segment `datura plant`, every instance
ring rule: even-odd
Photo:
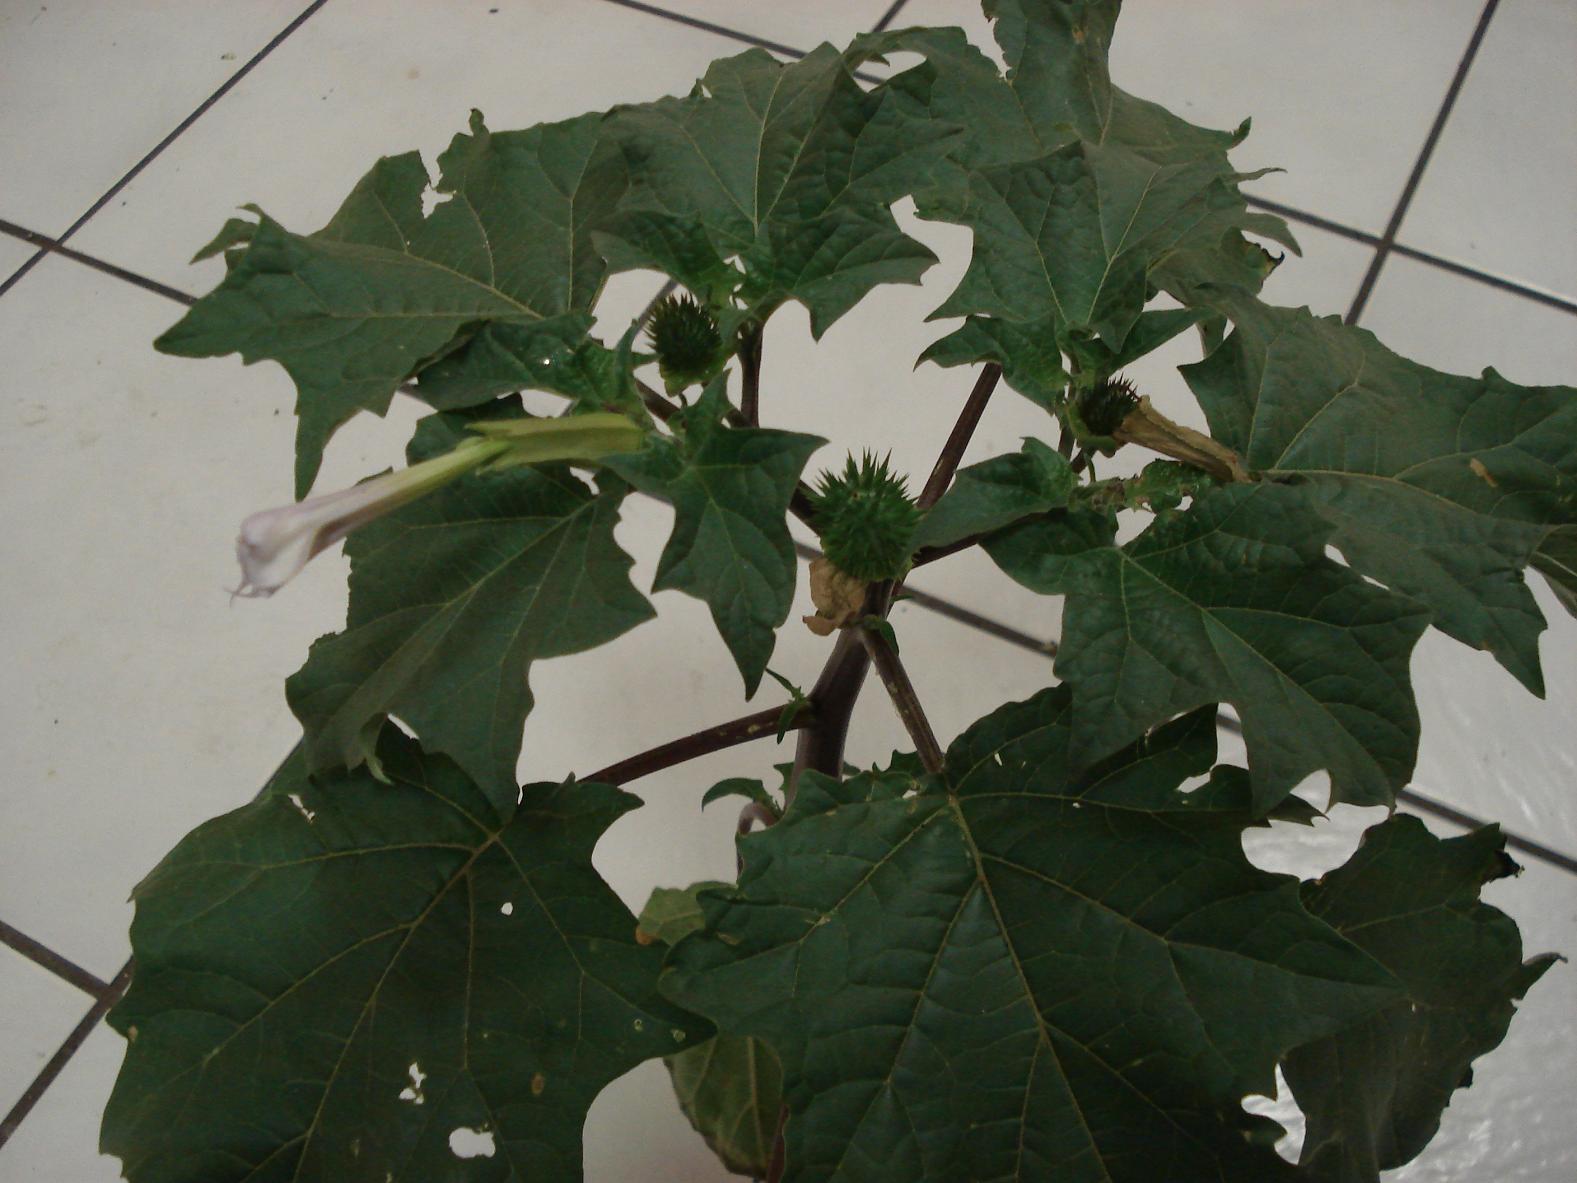
[[[690,93],[502,133],[475,114],[428,175],[416,151],[378,160],[320,231],[293,233],[253,206],[200,253],[224,255],[225,278],[157,342],[167,354],[277,361],[297,385],[296,496],[306,496],[335,429],[404,389],[432,408],[409,443],[410,468],[247,520],[240,592],[266,596],[342,536],[351,564],[347,626],[317,641],[285,690],[305,736],[258,798],[193,830],[135,890],[134,973],[110,1020],[128,1043],[101,1137],[133,1183],[564,1181],[582,1178],[582,1122],[599,1090],[646,1059],[666,1058],[682,1109],[731,1171],[782,1181],[1361,1181],[1414,1159],[1553,957],[1524,960],[1518,930],[1479,890],[1515,869],[1494,826],[1442,841],[1405,815],[1374,824],[1347,863],[1310,882],[1257,868],[1243,853],[1246,827],[1316,819],[1319,805],[1395,806],[1420,740],[1409,655],[1428,626],[1491,655],[1531,692],[1542,695],[1532,565],[1577,612],[1577,390],[1442,373],[1394,354],[1364,329],[1257,298],[1264,278],[1296,245],[1282,221],[1248,207],[1229,153],[1247,132],[1203,129],[1117,87],[1107,69],[1118,0],[985,0],[1006,70],[955,28],[887,30],[784,63],[758,48],[715,62]],[[811,691],[593,772],[617,751],[592,751],[569,781],[518,783],[532,662],[599,647],[654,618],[614,530],[632,495],[661,498],[674,516],[653,584],[703,600],[750,697],[758,691],[781,628],[817,630],[827,663]],[[957,425],[923,481],[876,455],[814,457],[824,439],[773,427],[760,382],[765,324],[790,301],[805,307],[816,338],[881,284],[914,284],[936,259],[891,213],[903,201],[974,236],[967,271],[933,316],[951,323],[920,360],[974,370]],[[1056,681],[939,741],[905,671],[886,615],[912,569],[978,545],[1017,584],[1063,601]],[[696,803],[742,795],[737,880],[660,889],[637,918],[592,867],[599,837],[639,801],[622,786],[682,758],[793,730],[795,761],[767,778],[694,785]],[[1181,333],[1197,334],[1200,360],[1181,369],[1210,433],[1168,420],[1123,371]],[[851,707],[873,666],[915,749],[862,772],[842,759]],[[960,469],[970,432],[999,382],[1038,406],[1047,438]],[[635,269],[667,275],[671,294],[616,340],[593,335],[593,311],[610,275]],[[1277,1093],[1278,1074],[1307,1121],[1298,1162],[1277,1153],[1282,1127],[1244,1102]],[[824,540],[808,586],[797,589],[790,514]],[[1219,719],[1241,727],[1247,767],[1216,762]],[[1329,803],[1293,795],[1315,773],[1329,776]]]

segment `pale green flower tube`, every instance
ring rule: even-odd
[[[547,461],[590,460],[639,448],[645,432],[625,415],[598,413],[558,419],[528,419],[480,422],[470,425],[482,438],[466,440],[450,452],[397,471],[375,477],[350,488],[252,514],[243,521],[235,546],[243,580],[233,594],[245,597],[269,597],[293,577],[315,556],[359,527],[397,509],[477,469]]]

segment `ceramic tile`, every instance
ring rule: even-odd
[[[1275,166],[1287,170],[1252,182],[1254,193],[1376,234],[1383,230],[1455,70],[1482,7],[1480,0],[1328,0],[1322,4],[1275,0],[1246,5],[1237,0],[1129,0],[1111,47],[1113,75],[1120,86],[1207,127],[1232,128],[1251,115],[1254,132],[1232,157],[1246,170]],[[962,24],[977,44],[996,50],[978,6],[950,0],[910,0],[897,20],[898,25]]]
[[[592,0],[554,0],[458,6],[391,0],[378,4],[333,4],[320,11],[206,117],[186,133],[73,240],[81,249],[192,292],[206,291],[223,274],[220,260],[189,268],[186,262],[240,204],[255,202],[292,229],[317,229],[378,157],[419,148],[436,175],[436,158],[479,108],[495,129],[519,128],[667,94],[686,93],[712,60],[744,50],[738,42],[655,16]]]
[[[2,282],[36,252],[35,248],[23,241],[0,233],[0,282]]]
[[[107,980],[126,957],[127,891],[181,834],[202,818],[246,801],[294,740],[279,683],[313,636],[335,624],[333,564],[307,576],[322,589],[317,612],[308,597],[279,601],[263,614],[228,605],[234,525],[249,509],[287,496],[291,430],[288,385],[278,372],[226,362],[198,366],[157,355],[148,344],[180,311],[174,304],[67,261],[50,257],[0,304],[0,336],[10,371],[0,410],[5,497],[13,512],[0,546],[7,572],[1,630],[11,665],[3,696],[10,789],[0,807],[7,848],[0,865],[0,890],[10,922]]]
[[[5,832],[31,837],[0,861],[0,891],[11,922],[107,979],[125,958],[128,890],[188,828],[251,797],[299,734],[283,702],[282,680],[299,666],[312,639],[343,624],[345,562],[336,554],[323,556],[271,601],[230,601],[222,589],[234,585],[233,530],[247,512],[290,500],[293,390],[278,367],[165,358],[148,343],[181,312],[178,306],[65,260],[47,259],[0,307],[0,336],[12,368],[3,406],[6,496],[36,512],[16,519],[0,543],[8,569],[3,634],[16,671],[2,693],[8,717],[18,721],[4,738],[15,787],[0,805]],[[339,488],[398,463],[421,405],[400,395],[388,419],[360,416],[331,443],[319,489]],[[609,288],[608,312],[626,323],[657,287],[654,279],[630,274]]]
[[[0,9],[0,159],[7,161],[5,182],[0,191],[0,215],[47,234],[59,234],[306,7],[306,0],[251,0],[244,4],[215,4],[197,0],[156,0],[108,5],[87,0],[32,0]]]
[[[6,999],[0,1013],[0,1114],[6,1113],[19,1098],[94,1002],[89,995],[9,948],[0,945],[0,998]]]
[[[1398,352],[1441,370],[1474,375],[1490,365],[1510,380],[1525,384],[1572,384],[1577,374],[1577,316],[1398,255],[1388,257],[1362,316],[1362,323]]]
[[[874,26],[891,5],[891,0],[848,0],[787,4],[777,0],[645,0],[655,7],[713,23],[746,34],[805,51],[829,41],[841,48],[856,36]]]
[[[1557,0],[1528,0],[1499,5],[1399,234],[1402,242],[1485,270],[1571,296],[1577,293],[1577,239],[1569,231],[1577,217],[1577,152],[1572,135],[1572,113],[1577,110],[1577,77],[1570,65],[1577,57],[1577,6]]]
[[[118,1159],[97,1153],[99,1121],[118,1071],[125,1043],[120,1035],[102,1024],[84,1043],[11,1138],[0,1150],[0,1178],[13,1183],[116,1183],[121,1178]]]
[[[1569,725],[1577,695],[1577,623],[1555,600],[1536,573],[1528,581],[1550,626],[1540,641],[1548,693],[1543,701],[1533,698],[1483,653],[1473,651],[1432,630],[1421,643],[1412,670],[1423,719],[1423,737],[1416,779],[1420,788],[1452,804],[1569,852],[1577,852],[1577,813],[1571,806],[1577,750]],[[1396,256],[1386,262],[1362,322],[1399,353],[1448,372],[1474,374],[1491,364],[1512,380],[1527,384],[1570,383],[1577,372],[1577,320],[1565,313]]]

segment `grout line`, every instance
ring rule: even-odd
[[[155,146],[63,232],[53,240],[58,244],[67,240],[119,193],[199,118],[224,96],[328,1],[314,0],[308,6]],[[35,254],[0,284],[0,296],[4,295],[40,261],[48,251],[44,249]]]
[[[1289,220],[1303,223],[1370,246],[1379,246],[1382,240],[1379,236],[1346,225],[1278,202],[1244,193],[1243,197],[1249,205],[1278,215]]]
[[[894,0],[890,7],[871,29],[871,33],[879,33],[885,31],[899,14],[906,4],[908,0]]]
[[[1384,232],[1383,237],[1363,278],[1345,319],[1349,325],[1358,323],[1381,271],[1395,243],[1399,229],[1419,186],[1498,5],[1499,0],[1487,0],[1405,185]]]
[[[1401,791],[1398,797],[1422,812],[1426,812],[1469,829],[1478,829],[1486,823],[1454,807],[1412,789]],[[1506,846],[1572,874],[1577,874],[1577,858],[1512,833],[1502,831]]]
[[[1565,312],[1577,314],[1577,301],[1554,292],[1538,288],[1438,255],[1394,241],[1389,248],[1390,252]],[[1243,195],[1249,205],[1278,215],[1290,221],[1308,225],[1371,247],[1380,247],[1384,241],[1381,237],[1323,217],[1284,204],[1248,194]]]
[[[1577,314],[1577,302],[1556,293],[1539,289],[1427,252],[1398,243],[1392,243],[1391,253],[1417,261],[1568,313]]]
[[[108,989],[108,984],[70,960],[0,919],[0,942],[89,995],[98,998]]]
[[[129,960],[37,1075],[0,1123],[0,1147],[4,1146],[85,1041],[97,1028],[111,1008],[125,992],[131,976],[131,964]]]
[[[38,254],[24,266],[24,270],[34,265],[43,255],[53,253],[91,268],[189,307],[196,303],[196,298],[173,287],[65,246],[58,241],[0,218],[0,232],[29,243],[39,248]],[[20,279],[20,271],[11,280]]]
[[[660,7],[637,0],[604,0],[606,2],[738,41],[749,45],[764,48],[796,58],[805,57],[805,51],[688,15],[669,11]]]

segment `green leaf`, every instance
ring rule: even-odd
[[[1329,770],[1332,803],[1390,804],[1409,778],[1416,755],[1419,723],[1408,672],[1411,651],[1428,620],[1421,609],[1323,557],[1326,527],[1293,490],[1267,484],[1236,484],[1201,494],[1187,511],[1163,515],[1130,544],[1115,546],[1107,518],[1089,511],[1061,515],[997,534],[984,544],[988,554],[1014,579],[1043,594],[1067,594],[1057,672],[1075,688],[1075,756],[1086,763],[1130,743],[1155,724],[1208,702],[1230,702],[1242,718],[1257,811],[1267,811],[1316,770]]]
[[[636,391],[629,343],[612,350],[585,331],[589,318],[565,317],[529,325],[496,323],[485,326],[459,348],[422,370],[416,388],[423,400],[441,411],[473,407],[497,396],[525,390],[546,391],[573,399],[576,409],[632,411],[642,422],[649,419]]]
[[[661,953],[635,941],[635,919],[592,868],[592,849],[603,832],[638,800],[603,784],[533,784],[522,790],[477,787],[446,759],[431,757],[389,726],[378,749],[391,783],[378,784],[364,771],[313,780],[294,756],[257,802],[198,827],[136,888],[133,982],[109,1021],[129,1039],[126,1059],[104,1118],[102,1148],[120,1157],[132,1183],[234,1183],[315,1179],[360,1183],[430,1183],[434,1180],[581,1179],[581,1129],[588,1106],[605,1085],[637,1064],[709,1036],[707,1024],[662,1000],[654,991]],[[460,1162],[448,1142],[456,1129],[478,1131],[492,1141],[492,1155]]]
[[[956,125],[915,118],[903,95],[861,89],[837,51],[825,45],[795,62],[782,64],[761,48],[714,62],[689,96],[614,109],[607,130],[622,149],[632,189],[605,232],[624,246],[613,255],[616,267],[662,265],[698,293],[717,286],[722,259],[740,257],[747,276],[740,294],[749,306],[769,309],[787,299],[801,300],[809,310],[816,337],[880,282],[916,283],[936,256],[899,230],[888,205],[928,183],[930,172],[960,134]],[[711,244],[712,252],[702,249],[698,229]]]
[[[1156,284],[1182,298],[1198,283],[1228,280],[1256,289],[1264,273],[1249,266],[1249,258],[1221,253],[1246,207],[1223,157],[1179,164],[1159,163],[1118,145],[1080,140],[1037,160],[979,171],[971,176],[966,204],[957,219],[976,231],[970,270],[933,317],[985,314],[1019,322],[1051,320],[1064,332],[1095,332],[1112,351],[1120,351]],[[1178,267],[1179,255],[1192,265]]]
[[[1070,694],[1060,686],[984,718],[948,750],[946,791],[887,799],[864,785],[807,774],[784,822],[740,842],[745,865],[737,891],[702,896],[707,928],[676,945],[661,983],[668,995],[774,1047],[785,1069],[787,1180],[1100,1179],[1129,1183],[1171,1179],[1292,1179],[1293,1171],[1270,1148],[1279,1129],[1242,1111],[1244,1093],[1272,1089],[1275,1063],[1291,1048],[1368,1016],[1399,996],[1391,974],[1303,909],[1296,880],[1254,869],[1240,849],[1248,812],[1198,804],[1176,789],[1182,774],[1209,762],[1213,746],[1196,718],[1082,778],[1068,761]]]
[[[944,367],[994,362],[1002,367],[1004,380],[1013,389],[1047,411],[1054,411],[1062,402],[1069,377],[1063,366],[1056,327],[1050,319],[1032,324],[1021,324],[990,317],[970,316],[959,329],[935,342],[923,352],[917,362],[931,361]]]
[[[767,1175],[782,1105],[782,1072],[774,1052],[760,1040],[721,1032],[706,1042],[664,1058],[684,1115],[731,1172],[758,1178]],[[640,932],[669,946],[704,926],[698,896],[702,891],[729,890],[733,884],[707,880],[683,889],[655,888],[640,918]]]
[[[1521,575],[1556,524],[1577,522],[1577,391],[1570,387],[1523,387],[1488,369],[1479,379],[1442,373],[1391,353],[1368,332],[1300,309],[1275,308],[1244,298],[1222,298],[1236,330],[1208,359],[1182,369],[1219,441],[1238,451],[1248,467],[1272,478],[1289,479],[1333,526],[1332,542],[1355,569],[1428,605],[1437,627],[1474,648],[1487,650],[1533,692],[1543,694],[1536,640],[1545,623]]]
[[[491,134],[473,112],[470,135],[458,135],[439,159],[442,175],[436,191],[449,197],[424,218],[421,198],[430,181],[417,152],[383,159],[365,176],[328,225],[313,235],[295,235],[262,214],[244,253],[235,259],[223,282],[155,343],[165,352],[187,356],[216,356],[238,351],[246,362],[274,359],[288,371],[298,388],[297,496],[305,495],[317,471],[323,447],[336,428],[361,409],[383,414],[396,387],[488,322],[548,327],[549,335],[567,336],[588,326],[587,314],[604,280],[605,264],[591,247],[590,234],[623,192],[623,173],[609,153],[598,153],[600,114],[515,132]],[[206,251],[245,240],[232,223]]]
[[[1415,817],[1397,816],[1369,830],[1349,863],[1304,886],[1306,907],[1390,969],[1406,988],[1406,997],[1354,1027],[1295,1050],[1283,1066],[1287,1080],[1309,1121],[1301,1161],[1309,1178],[1324,1183],[1377,1183],[1381,1173],[1412,1160],[1433,1137],[1454,1090],[1471,1083],[1471,1061],[1500,1045],[1519,1000],[1556,959],[1550,954],[1524,962],[1518,929],[1509,917],[1478,899],[1482,885],[1519,870],[1503,853],[1504,840],[1494,825],[1455,839],[1436,840]]]
[[[933,118],[953,119],[972,131],[932,190],[919,195],[922,215],[970,225],[976,236],[969,272],[936,316],[983,314],[1015,322],[1052,322],[1058,338],[1098,334],[1107,349],[1118,354],[1155,287],[1193,304],[1206,284],[1258,289],[1275,260],[1243,237],[1246,230],[1297,247],[1281,220],[1248,212],[1226,152],[1247,133],[1202,129],[1115,87],[1110,78],[1106,54],[1119,5],[1115,0],[992,0],[987,9],[1009,70],[1003,74],[956,30],[903,30],[861,38],[850,54],[870,56],[902,51],[921,53],[933,78],[925,111]]]
[[[779,804],[767,790],[761,781],[753,778],[733,777],[719,782],[706,791],[701,802],[702,809],[715,801],[732,796],[742,797],[769,808],[775,815],[780,809]]]
[[[449,755],[481,784],[510,785],[520,751],[524,721],[534,701],[526,678],[532,661],[592,649],[653,617],[653,609],[628,580],[632,561],[617,545],[613,532],[627,486],[608,480],[596,495],[562,464],[476,473],[351,534],[346,548],[352,564],[347,629],[316,641],[305,666],[287,681],[287,698],[306,729],[305,751],[312,771],[369,761],[384,717],[394,714],[420,735],[428,750]],[[413,461],[446,449],[465,431],[466,416],[444,415],[425,419],[409,451]]]
[[[716,625],[744,678],[747,696],[755,692],[775,646],[775,631],[788,617],[795,585],[796,558],[785,518],[797,481],[811,454],[826,441],[818,437],[771,429],[723,427],[724,382],[720,380],[684,415],[685,438],[680,442],[654,435],[643,453],[607,458],[606,465],[640,490],[666,499],[674,506],[675,527],[659,561],[654,590],[677,589],[708,603]]]
[[[1546,578],[1560,603],[1573,615],[1577,617],[1577,527],[1565,527],[1550,531],[1530,561]]]
[[[1076,481],[1066,458],[1036,439],[1025,439],[1021,453],[1000,456],[959,470],[952,485],[922,521],[914,540],[916,546],[940,546],[1005,526],[1023,517],[1065,505]]]

